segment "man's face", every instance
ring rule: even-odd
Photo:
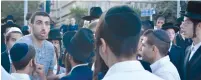
[[[175,37],[175,33],[174,29],[167,29],[166,31],[168,35],[169,36],[171,41],[173,41]]]
[[[48,38],[48,34],[50,30],[50,18],[46,16],[36,16],[33,24],[32,25],[32,32],[35,37],[39,40],[44,40]]]
[[[156,28],[161,28],[164,23],[164,20],[157,20],[156,26],[158,27]]]
[[[147,38],[148,37],[144,36],[142,42],[141,51],[142,49],[141,54],[143,60],[151,63],[150,61],[153,61],[153,56],[154,58],[153,51],[152,47],[148,44],[147,43]]]
[[[60,45],[59,40],[52,40],[53,45],[57,48],[58,51],[60,49]]]
[[[193,23],[189,18],[185,17],[184,18],[184,22],[182,22],[181,27],[181,31],[182,31],[184,36],[187,38],[192,38],[193,36]]]
[[[71,21],[71,25],[75,25],[75,21],[76,22],[74,18],[72,18]]]
[[[6,42],[8,48],[11,49],[13,45],[14,45],[16,41],[20,39],[22,36],[22,34],[20,33],[10,33],[10,37],[8,41],[9,42]]]

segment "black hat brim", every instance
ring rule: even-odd
[[[165,30],[170,29],[174,29],[174,30],[176,34],[179,30],[179,28],[177,27],[164,27],[161,29]]]
[[[90,21],[97,18],[98,17],[90,16],[86,16],[81,19],[83,19],[89,21]]]
[[[190,12],[184,12],[186,13],[181,13],[181,15],[194,19],[199,20],[201,20],[201,15],[199,14],[194,13]]]

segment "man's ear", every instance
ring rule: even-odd
[[[100,48],[103,53],[107,52],[106,51],[106,47],[107,47],[105,40],[102,38],[100,38],[101,42],[101,44]]]

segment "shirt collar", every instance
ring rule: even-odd
[[[12,73],[10,74],[16,78],[16,79],[21,80],[30,80],[30,76],[28,74],[20,73]]]
[[[139,70],[137,71],[141,70],[145,70],[144,69],[139,61],[135,60],[131,61],[126,61],[115,63],[116,64],[112,65],[112,68],[111,66],[105,76],[106,77],[118,72],[134,71]]]
[[[165,64],[169,61],[170,61],[170,59],[168,55],[162,58],[150,65],[151,68],[153,72],[154,72]]]
[[[168,51],[170,52],[170,51],[172,47],[172,42],[170,42],[170,46]]]
[[[76,67],[83,66],[87,66],[89,64],[87,63],[83,64],[79,64],[73,67],[72,68],[70,72],[69,73],[70,75],[71,73]]]
[[[201,42],[199,42],[199,43],[195,45],[192,43],[191,48],[192,49],[196,51],[201,45]]]

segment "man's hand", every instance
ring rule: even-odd
[[[36,73],[39,75],[40,79],[45,80],[46,80],[46,77],[44,71],[44,66],[39,64],[36,64]]]

